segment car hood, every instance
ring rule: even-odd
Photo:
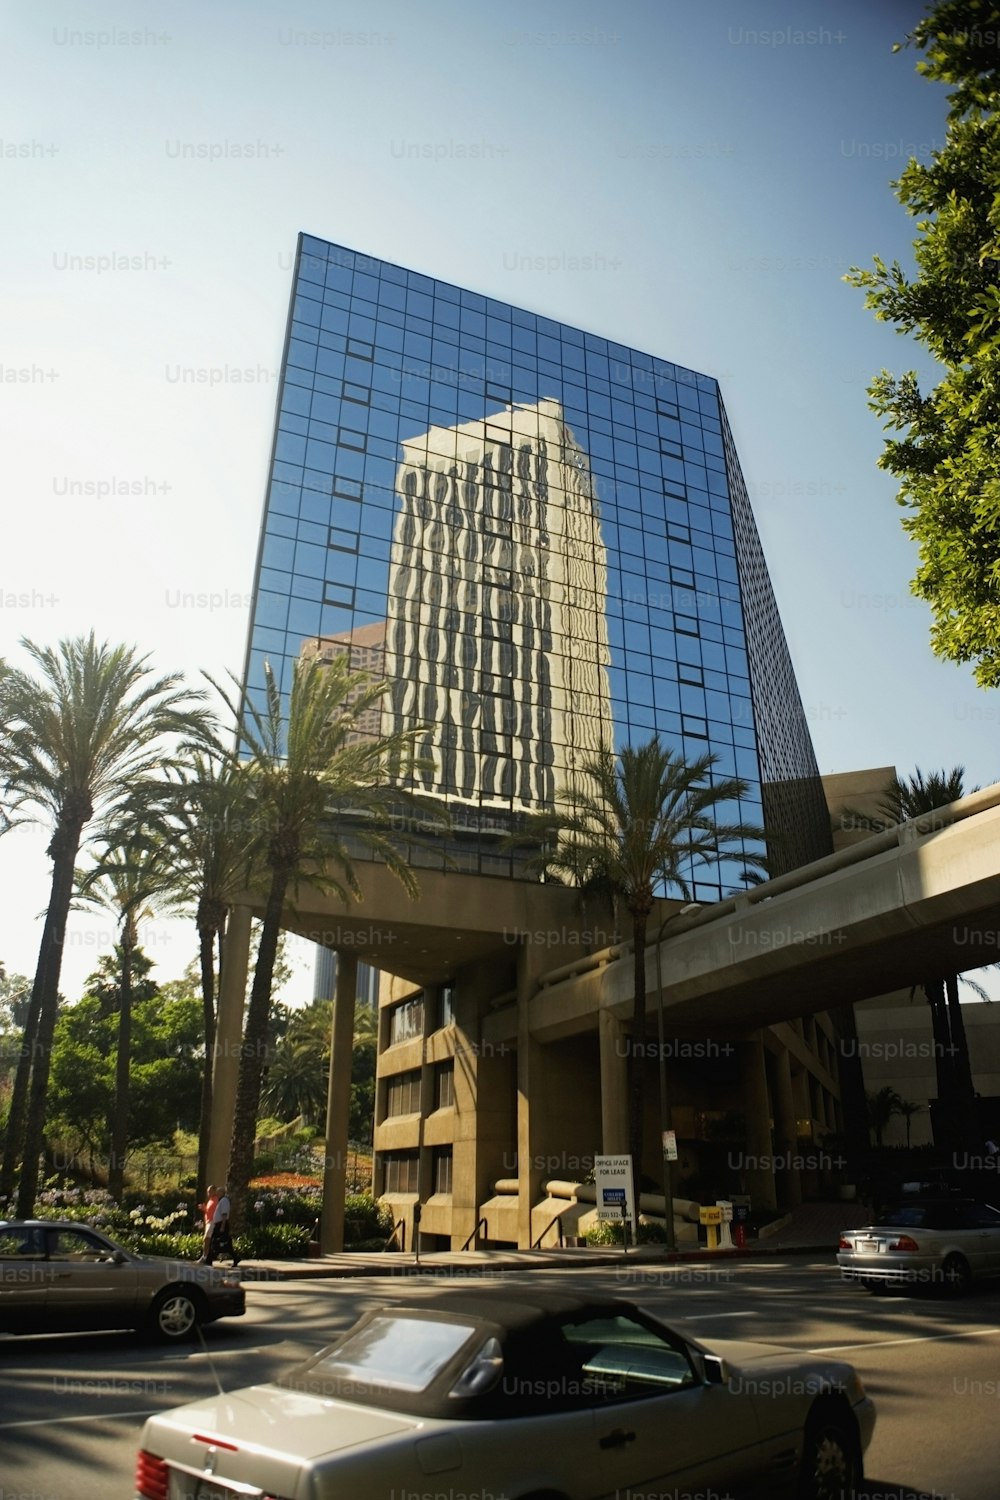
[[[766,1362],[788,1363],[801,1366],[807,1362],[811,1368],[818,1362],[815,1357],[783,1346],[754,1341],[733,1339],[713,1339],[709,1342],[702,1340],[702,1346],[712,1353],[720,1356],[728,1363],[741,1366]]]
[[[256,1455],[268,1450],[288,1451],[289,1438],[293,1433],[296,1458],[304,1461],[374,1441],[382,1441],[426,1425],[418,1419],[270,1384],[242,1389],[168,1411],[151,1420],[149,1425],[164,1457],[199,1470],[213,1438],[221,1445],[216,1474],[236,1479],[243,1478],[241,1454],[254,1461],[253,1476],[260,1472]]]
[[[808,1407],[817,1395],[839,1393],[853,1404],[863,1397],[863,1386],[853,1366],[845,1361],[808,1351],[751,1341],[721,1339],[702,1346],[723,1358],[728,1371],[730,1387],[759,1397],[767,1397],[772,1408],[777,1404],[774,1398],[786,1397],[794,1407]]]

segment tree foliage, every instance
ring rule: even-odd
[[[0,680],[3,731],[0,735],[0,785],[9,804],[50,825],[51,888],[11,1104],[0,1181],[0,1195],[9,1195],[20,1158],[17,1210],[24,1218],[33,1212],[45,1112],[52,1039],[58,1011],[58,987],[78,852],[88,840],[124,827],[128,810],[142,801],[140,788],[163,777],[172,738],[201,732],[203,717],[176,676],[154,677],[148,661],[134,647],[98,642],[92,631],[89,636],[63,639],[54,649],[21,640],[34,670],[7,669]]]
[[[264,662],[265,687],[261,704],[248,697],[236,705],[219,689],[238,725],[243,772],[250,780],[265,902],[262,926],[244,1032],[228,1176],[234,1223],[241,1223],[252,1164],[276,952],[285,909],[304,887],[331,893],[346,904],[361,894],[353,863],[358,848],[382,861],[412,898],[419,884],[393,837],[400,815],[442,821],[442,811],[406,790],[420,764],[413,746],[422,726],[377,737],[361,729],[368,711],[379,704],[389,686],[363,671],[352,671],[346,654],[327,663],[300,657],[295,663],[287,707],[270,663]]]
[[[903,334],[913,334],[943,368],[943,377],[932,390],[923,389],[914,370],[896,376],[884,369],[869,386],[870,406],[898,436],[888,437],[878,465],[899,479],[898,502],[906,510],[902,526],[918,545],[919,565],[911,586],[932,608],[931,645],[937,656],[960,663],[974,662],[976,679],[984,688],[1000,685],[1000,288],[1000,50],[1000,6],[987,0],[943,0],[916,27],[906,42],[924,52],[916,67],[927,79],[950,86],[945,142],[925,163],[912,158],[893,187],[901,204],[917,222],[914,276],[876,256],[871,270],[853,268],[845,279],[866,292],[866,306]]]
[[[132,1015],[128,1149],[170,1142],[176,1129],[197,1130],[202,1057],[200,1002],[193,991],[184,993],[180,983],[160,989],[150,978],[151,961],[138,947],[130,955]],[[110,1154],[117,1087],[116,1070],[119,1027],[117,1011],[125,955],[120,946],[113,955],[105,955],[88,981],[88,993],[75,1004],[63,1007],[55,1026],[46,1119],[46,1132],[71,1144],[78,1144],[96,1166],[103,1166]]]

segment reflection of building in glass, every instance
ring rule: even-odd
[[[302,659],[329,663],[349,652],[349,667],[352,672],[366,672],[373,683],[383,681],[385,673],[385,646],[386,628],[384,623],[357,627],[342,633],[309,639],[303,642],[299,653]],[[357,729],[347,736],[346,743],[354,743],[362,739],[377,739],[382,732],[383,703],[376,703],[363,710],[357,721]],[[359,685],[347,694],[346,705],[354,703],[365,689],[365,685]]]
[[[586,454],[572,436],[558,402],[548,401],[491,414],[488,420],[436,427],[405,441],[396,483],[400,506],[392,533],[385,668],[391,682],[393,728],[428,725],[420,750],[434,764],[423,776],[423,790],[461,803],[517,811],[552,807],[557,793],[571,789],[581,763],[614,740],[608,671],[611,662],[606,619],[607,562]]]
[[[301,237],[297,263],[247,661],[247,695],[262,704],[264,660],[272,661],[285,690],[304,642],[386,652],[378,671],[395,682],[382,707],[381,727],[426,722],[436,770],[427,791],[453,805],[463,870],[516,877],[523,872],[497,839],[525,811],[544,806],[599,744],[641,743],[654,734],[687,760],[711,752],[719,775],[742,777],[749,788],[732,817],[775,830],[774,868],[797,864],[829,850],[825,805],[798,690],[716,380],[536,314],[316,239]],[[737,853],[717,870],[695,873],[693,899],[712,902],[741,884],[744,862]]]

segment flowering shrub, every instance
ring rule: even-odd
[[[321,1189],[318,1181],[298,1174],[278,1174],[277,1176],[256,1178],[251,1181],[247,1205],[247,1229],[251,1230],[257,1227],[283,1223],[311,1229],[321,1211]]]

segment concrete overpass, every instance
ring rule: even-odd
[[[934,812],[873,836],[835,854],[695,914],[675,920],[662,940],[660,955],[664,1007],[675,1030],[694,1023],[702,1031],[714,1024],[759,1027],[987,965],[1000,959],[1000,783]],[[532,1008],[531,1031],[543,1041],[573,1032],[585,1016],[609,1007],[620,1019],[630,1015],[633,995],[631,946],[610,949],[543,975]],[[647,985],[651,996],[658,990],[655,941],[647,954]]]

